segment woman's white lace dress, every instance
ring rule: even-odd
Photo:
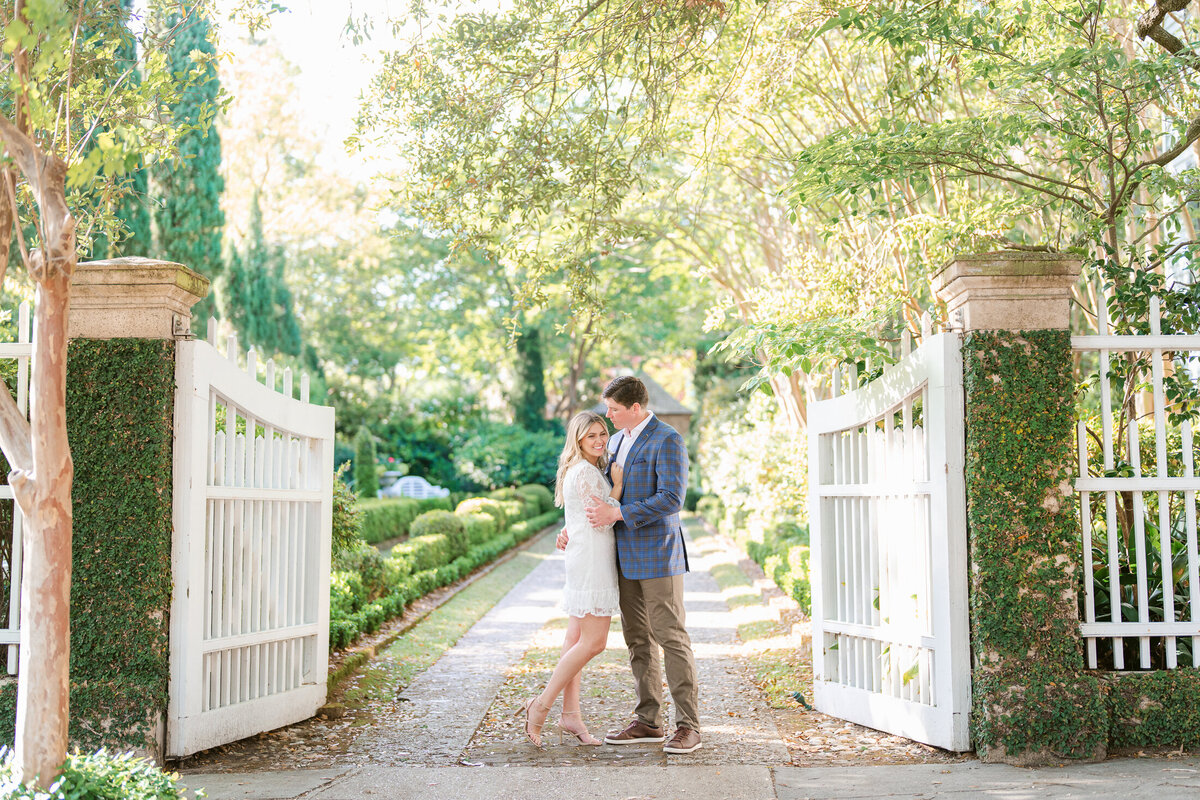
[[[615,542],[612,526],[593,528],[586,518],[586,509],[594,497],[617,507],[620,503],[609,497],[611,486],[598,468],[587,462],[580,462],[569,468],[564,478],[563,492],[568,543],[565,552],[566,580],[561,608],[571,617],[619,615],[619,602]]]

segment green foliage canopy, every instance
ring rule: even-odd
[[[981,181],[1007,203],[1009,238],[1058,248],[1091,246],[1102,241],[1112,248],[1141,241],[1197,194],[1197,169],[1166,169],[1200,137],[1200,76],[1188,56],[1141,40],[1132,27],[1129,8],[1104,2],[1010,1],[986,5],[901,3],[843,7],[813,34],[818,37],[845,37],[851,44],[908,65],[922,79],[916,92],[888,92],[886,107],[871,109],[867,126],[841,126],[798,156],[791,197],[798,206],[841,198],[853,214],[886,214],[881,186],[904,179],[918,196],[938,191],[947,184]],[[1132,215],[1130,232],[1121,227],[1126,215]],[[937,113],[920,113],[924,105]]]

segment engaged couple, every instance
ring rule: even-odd
[[[608,417],[618,430],[610,441],[604,418],[588,410],[571,418],[557,472],[555,500],[565,511],[565,527],[556,544],[565,552],[566,579],[562,603],[569,619],[562,655],[542,693],[524,702],[525,734],[533,745],[542,748],[542,731],[557,696],[563,695],[559,728],[585,745],[603,744],[587,730],[580,708],[581,673],[586,664],[605,649],[612,616],[619,611],[637,697],[633,721],[624,729],[607,733],[602,742],[612,745],[663,743],[666,753],[687,754],[700,748],[696,667],[685,623],[682,576],[689,568],[679,515],[687,486],[688,458],[681,435],[647,409],[648,395],[645,385],[636,377],[626,376],[612,380],[602,393]],[[676,711],[674,734],[667,740],[663,711],[662,663]]]

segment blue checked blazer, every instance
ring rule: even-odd
[[[689,570],[688,560],[679,515],[684,499],[688,475],[688,457],[682,437],[673,427],[653,417],[634,442],[625,462],[621,509],[623,518],[614,525],[618,566],[626,579],[639,580],[680,575]],[[621,430],[612,439],[609,450],[616,454],[625,434]]]

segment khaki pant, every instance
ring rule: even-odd
[[[669,689],[676,708],[676,727],[686,727],[699,732],[696,667],[688,633],[685,628],[685,611],[683,601],[683,575],[634,581],[619,575],[620,606],[623,634],[630,656],[630,663],[634,678],[638,702],[635,713],[642,723],[658,727],[664,726],[661,711],[663,700],[661,665],[659,650],[661,645]]]

